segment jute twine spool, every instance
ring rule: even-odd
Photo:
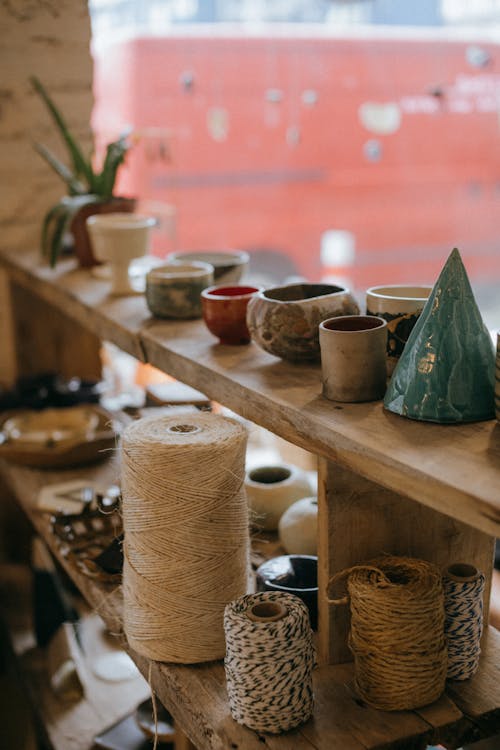
[[[276,734],[292,729],[310,718],[313,708],[312,675],[315,659],[312,637],[307,608],[297,596],[280,592],[262,592],[245,596],[227,605],[224,616],[224,626],[226,637],[225,669],[231,714],[236,721],[256,731]]]
[[[122,481],[124,538],[124,628],[130,645],[142,655],[160,661],[193,663],[223,658],[225,651],[223,617],[225,605],[247,591],[249,550],[248,513],[244,489],[246,430],[237,420],[211,414],[190,415],[181,419],[178,415],[139,420],[128,427],[122,437]]]
[[[351,626],[349,645],[354,657],[356,686],[360,696],[369,705],[382,710],[404,710],[417,708],[435,701],[444,691],[447,667],[447,652],[444,634],[444,602],[441,573],[434,565],[418,559],[384,556],[350,568],[334,576],[329,582],[328,591],[341,579],[347,579],[348,597],[328,600],[334,604],[350,602]]]
[[[455,564],[448,567],[443,576],[443,584],[445,600],[445,632],[448,644],[448,679],[461,680],[467,679],[475,673],[479,665],[480,650],[480,642],[483,624],[483,602],[482,598],[485,584],[485,576],[473,566],[465,564]]]

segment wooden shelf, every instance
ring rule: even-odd
[[[106,339],[145,362],[149,362],[279,436],[319,456],[319,650],[322,664],[315,672],[316,707],[313,719],[294,732],[278,737],[260,736],[233,721],[229,712],[222,663],[192,666],[152,663],[151,676],[156,690],[178,724],[201,750],[313,750],[422,750],[427,743],[443,742],[451,748],[500,731],[500,637],[491,628],[484,639],[480,671],[464,685],[451,684],[440,701],[420,711],[390,713],[376,711],[361,704],[352,688],[352,664],[337,664],[348,658],[346,643],[347,619],[329,609],[324,595],[328,575],[381,551],[421,556],[442,566],[456,560],[458,554],[486,572],[486,611],[494,537],[500,537],[500,426],[492,421],[467,425],[445,426],[413,422],[385,412],[380,403],[346,405],[329,402],[321,398],[320,365],[287,365],[255,347],[220,347],[201,321],[175,323],[151,319],[143,297],[109,298],[107,284],[76,268],[73,260],[62,262],[54,271],[39,265],[38,253],[5,253],[0,260],[12,281],[100,338]],[[48,538],[48,521],[33,509],[40,484],[58,481],[62,474],[4,466],[5,476],[30,519],[55,552],[54,541]],[[113,590],[84,577],[62,561],[87,600],[114,630],[122,627],[122,603],[119,589]],[[92,476],[106,484],[118,481],[118,468],[111,460],[92,469],[64,473],[65,478]],[[148,674],[149,663],[132,653],[143,674]]]
[[[151,318],[143,297],[112,298],[108,296],[108,284],[94,278],[86,271],[76,269],[73,260],[61,262],[55,270],[40,266],[38,253],[4,253],[0,258],[10,277],[103,339],[108,339],[140,360],[150,363],[289,441],[339,464],[372,481],[495,537],[500,537],[500,428],[494,420],[466,425],[437,425],[412,421],[384,411],[380,403],[358,404],[336,404],[321,398],[320,365],[290,365],[262,351],[254,344],[244,347],[219,346],[201,321],[163,322]]]

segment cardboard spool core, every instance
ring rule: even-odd
[[[288,611],[284,605],[278,602],[263,602],[252,605],[246,612],[247,617],[254,622],[271,622],[280,620],[287,615]]]
[[[199,426],[187,424],[177,424],[179,425],[174,425],[167,428],[169,432],[176,433],[184,433],[182,434],[191,433],[195,433],[201,431],[201,429]]]
[[[472,565],[464,563],[457,563],[448,567],[446,572],[449,578],[459,582],[463,582],[472,581],[476,579],[478,575],[478,570]]]

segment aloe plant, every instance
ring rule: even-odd
[[[71,166],[67,166],[56,157],[50,149],[39,143],[34,144],[35,149],[66,184],[68,194],[47,212],[42,225],[41,246],[42,254],[49,258],[51,267],[55,266],[62,248],[64,235],[68,230],[72,220],[82,207],[89,204],[108,200],[112,198],[118,170],[123,163],[130,145],[127,139],[129,133],[125,132],[116,140],[108,144],[100,170],[94,169],[92,154],[85,155],[67,126],[66,121],[40,81],[35,75],[29,79],[35,91],[41,98],[66,146]]]

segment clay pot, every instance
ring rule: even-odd
[[[280,358],[294,362],[320,360],[320,351],[318,326],[324,320],[330,317],[358,314],[359,308],[354,298],[346,288],[329,284],[298,283],[285,286],[273,287],[259,293],[249,304],[247,312],[247,324],[253,340],[264,350]]]
[[[97,260],[94,254],[87,228],[86,222],[87,218],[96,214],[117,213],[130,213],[134,211],[136,204],[136,198],[118,197],[114,197],[107,201],[92,203],[85,205],[80,209],[71,222],[70,229],[74,239],[74,253],[77,258],[80,267],[85,268],[89,268],[101,264],[102,261]]]

